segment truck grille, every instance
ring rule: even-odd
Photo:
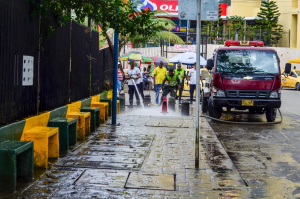
[[[249,91],[241,90],[243,91],[237,90],[226,90],[226,96],[232,98],[268,98],[269,96],[270,91]]]
[[[269,96],[267,94],[269,93],[266,92],[259,92],[259,98],[267,98]]]
[[[235,91],[228,91],[228,97],[237,97],[237,92]]]
[[[244,91],[240,91],[239,93],[239,97],[254,97],[252,98],[256,97],[256,91],[246,91],[246,92]]]

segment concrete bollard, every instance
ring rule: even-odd
[[[169,97],[168,102],[168,106],[170,110],[171,108],[171,110],[175,111],[175,106],[176,102],[174,97]]]
[[[182,101],[181,106],[181,116],[189,116],[189,101]]]
[[[151,102],[151,96],[149,95],[145,95],[144,98],[144,107],[150,107],[148,106]]]

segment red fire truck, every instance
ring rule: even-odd
[[[217,49],[213,59],[207,61],[207,65],[206,68],[212,72],[210,82],[207,86],[203,88],[202,97],[202,109],[203,113],[209,112],[209,116],[219,119],[222,115],[223,107],[227,108],[227,110],[244,110],[248,109],[251,113],[265,113],[268,122],[272,122],[275,121],[277,109],[281,107],[281,75],[279,60],[277,53],[275,50],[268,48],[264,48],[264,43],[261,41],[248,41],[244,42],[240,41],[225,41],[225,47]],[[286,68],[286,72],[291,69]]]

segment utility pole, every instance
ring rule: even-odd
[[[199,141],[200,143],[199,134],[199,120],[200,116],[199,112],[200,104],[200,55],[201,35],[201,0],[197,0],[197,33],[196,38],[197,42],[196,61],[196,117],[195,115],[196,123],[196,127],[195,146],[195,168],[199,168]]]

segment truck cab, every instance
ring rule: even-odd
[[[281,74],[279,60],[277,53],[275,50],[263,47],[264,45],[262,41],[250,41],[246,42],[234,41],[225,41],[225,47],[217,49],[216,53],[213,60],[208,60],[207,69],[211,69],[212,75],[208,91],[203,93],[202,97],[202,110],[209,112],[209,116],[219,119],[222,115],[223,107],[227,108],[227,110],[244,110],[248,109],[252,113],[265,113],[268,122],[272,122],[275,121],[277,109],[281,107]]]

